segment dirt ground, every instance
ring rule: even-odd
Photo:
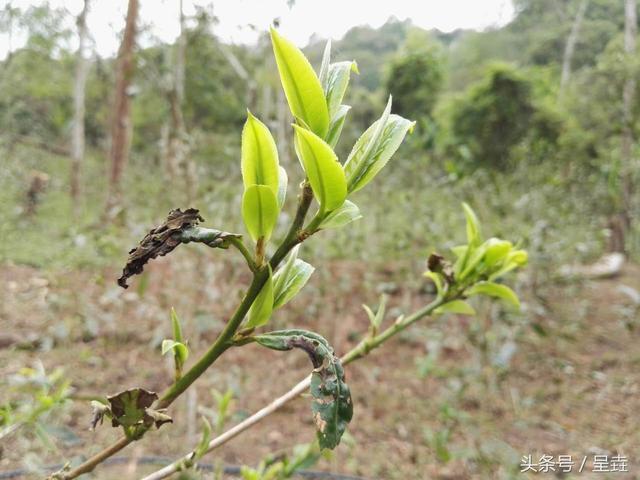
[[[451,316],[424,322],[346,369],[351,388],[356,412],[348,435],[332,456],[316,465],[318,470],[383,479],[441,479],[528,478],[519,472],[522,456],[569,455],[578,463],[587,455],[587,468],[581,473],[528,475],[532,478],[611,478],[621,480],[640,479],[640,321],[629,292],[640,290],[640,267],[630,266],[616,279],[557,285],[536,296],[524,290],[525,315],[508,321],[505,334],[492,309],[479,310],[487,316],[484,346],[491,343],[494,335],[506,335],[506,364],[486,361],[490,353],[468,334],[474,327],[467,318]],[[46,420],[57,427],[49,447],[25,426],[0,442],[0,472],[36,465],[48,465],[94,453],[121,433],[105,423],[94,432],[88,430],[91,413],[88,398],[138,386],[160,392],[171,383],[171,365],[160,355],[159,342],[170,333],[168,310],[173,305],[183,319],[194,359],[215,337],[240,295],[235,287],[248,279],[236,263],[206,262],[196,254],[161,260],[150,266],[143,289],[138,278],[127,292],[115,286],[116,271],[49,273],[9,264],[0,267],[0,395],[2,404],[17,394],[9,384],[13,374],[39,361],[49,372],[61,366],[73,386],[75,401],[52,413]],[[135,465],[135,459],[152,456],[178,457],[198,441],[199,415],[215,408],[211,390],[233,389],[236,394],[228,427],[287,390],[310,371],[305,354],[272,352],[253,345],[228,351],[197,383],[197,393],[174,403],[170,411],[174,421],[121,453],[128,459],[124,466],[104,466],[93,478],[138,478],[150,468]],[[361,303],[376,304],[380,290],[390,293],[390,315],[421,306],[430,299],[419,275],[421,265],[394,265],[372,271],[362,264],[334,263],[319,268],[304,293],[274,318],[274,327],[291,326],[311,328],[326,336],[341,354],[353,346],[369,325]],[[205,459],[231,465],[256,464],[262,456],[312,440],[314,435],[308,399],[300,398]],[[593,455],[617,455],[627,457],[629,473],[591,473]],[[428,363],[429,355],[438,351],[434,365]]]

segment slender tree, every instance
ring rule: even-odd
[[[78,36],[79,41],[78,48],[76,55],[76,67],[73,91],[74,105],[74,112],[71,145],[71,158],[70,191],[74,207],[77,212],[81,204],[80,199],[81,172],[85,149],[85,93],[88,65],[87,59],[85,57],[85,52],[88,34],[86,19],[89,8],[90,0],[84,0],[83,8],[77,18]]]
[[[561,101],[570,79],[572,60],[576,45],[579,38],[581,28],[589,2],[589,0],[581,0],[575,17],[572,26],[571,30],[566,43],[563,57],[561,78],[558,99]]]
[[[130,145],[131,127],[130,123],[131,101],[129,89],[135,68],[135,59],[134,54],[136,35],[136,23],[138,12],[138,0],[129,0],[124,33],[117,57],[116,78],[111,125],[110,170],[110,179],[109,190],[106,208],[108,217],[112,217],[120,204],[122,195],[121,184],[122,177],[128,158]]]
[[[633,125],[634,121],[633,114],[634,95],[636,88],[636,71],[632,71],[627,77],[623,90],[623,119],[624,123],[622,143],[622,159],[624,163],[623,198],[624,196],[625,216],[628,225],[630,222],[631,207],[630,203],[632,196],[633,184],[632,180],[633,146],[634,141],[633,134]],[[628,58],[632,58],[635,54],[636,50],[637,24],[637,11],[636,0],[625,0],[625,27],[624,48]]]
[[[619,207],[616,213],[610,217],[609,222],[610,237],[609,242],[609,252],[626,253],[626,237],[632,222],[632,202],[634,166],[633,149],[634,139],[633,125],[634,121],[633,114],[634,93],[636,88],[635,68],[628,72],[623,86],[622,97],[622,122],[620,183],[621,187],[619,202]],[[637,22],[636,0],[625,0],[625,17],[624,48],[627,59],[631,60],[636,51]]]

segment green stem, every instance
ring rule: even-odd
[[[163,394],[156,408],[166,408],[214,363],[219,357],[223,353],[231,346],[233,337],[268,278],[268,269],[264,268],[255,274],[247,292],[242,301],[225,327],[216,340],[206,353],[176,382]]]
[[[424,307],[416,311],[407,317],[401,318],[378,335],[372,337],[368,337],[361,341],[357,346],[342,357],[341,361],[345,365],[365,356],[374,349],[377,348],[393,336],[402,331],[417,321],[432,314],[434,310],[446,303],[451,301],[455,298],[447,298],[439,297]]]
[[[268,278],[269,269],[265,267],[258,269],[256,265],[252,281],[242,301],[227,324],[214,343],[207,351],[184,375],[165,391],[155,407],[157,409],[166,408],[198,379],[227,349],[233,345],[233,338],[249,310]],[[295,218],[287,235],[270,261],[270,266],[274,270],[295,245],[304,240],[300,233],[313,197],[309,184],[305,183],[302,189]],[[140,439],[148,429],[143,429],[138,432],[138,436],[134,439],[123,437],[74,469],[59,476],[68,480],[92,471],[101,463],[134,441]],[[249,251],[241,240],[233,237],[229,237],[230,244],[234,245],[243,255],[248,262],[250,267],[255,264]],[[185,238],[189,241],[201,241],[205,243],[208,233],[201,230],[197,232],[192,232]],[[198,239],[192,236],[198,234]]]
[[[305,239],[301,234],[304,221],[310,207],[313,195],[310,185],[306,181],[303,186],[295,218],[284,240],[271,258],[270,262],[271,266],[274,271],[279,264],[294,246],[303,241]]]
[[[228,242],[235,247],[244,257],[250,269],[253,273],[256,273],[258,269],[253,257],[251,253],[241,238],[231,237]]]

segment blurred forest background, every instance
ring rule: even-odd
[[[516,240],[530,252],[530,267],[516,280],[524,311],[515,313],[487,303],[476,319],[451,318],[424,325],[351,369],[356,411],[351,438],[318,468],[383,478],[506,478],[517,474],[520,456],[530,454],[624,453],[637,463],[640,453],[639,397],[640,283],[639,163],[640,49],[636,48],[638,23],[635,0],[514,0],[516,15],[506,26],[485,30],[428,31],[393,18],[379,28],[355,26],[333,44],[333,58],[359,63],[346,101],[352,106],[338,149],[345,158],[357,137],[381,114],[388,95],[393,94],[393,111],[418,122],[415,131],[373,186],[355,197],[365,219],[305,244],[305,257],[318,268],[305,295],[277,320],[283,325],[313,326],[343,351],[366,331],[367,320],[359,304],[375,305],[383,292],[398,313],[420,303],[431,293],[420,275],[429,251],[446,252],[464,237],[460,201],[473,205],[488,234]],[[0,368],[2,382],[0,428],[18,420],[24,426],[0,447],[0,469],[37,469],[106,443],[107,430],[88,433],[88,403],[39,412],[32,393],[60,389],[81,399],[105,389],[141,383],[159,389],[170,381],[170,369],[160,360],[159,343],[169,330],[168,311],[173,304],[189,326],[193,350],[203,350],[222,324],[239,293],[232,287],[244,279],[231,255],[188,248],[174,258],[161,260],[125,293],[114,282],[130,248],[173,207],[198,207],[210,227],[242,232],[239,146],[247,107],[271,127],[290,177],[290,196],[284,211],[292,212],[293,189],[302,180],[291,142],[290,114],[279,83],[267,30],[256,45],[227,44],[218,38],[215,2],[179,19],[182,31],[173,45],[155,41],[146,34],[146,18],[136,18],[137,0],[131,0],[118,56],[98,57],[83,12],[76,18],[66,10],[40,5],[20,10],[7,1],[0,13],[0,30],[9,40],[9,53],[0,63]],[[230,355],[227,367],[211,373],[182,409],[174,430],[188,440],[197,439],[197,415],[212,414],[212,389],[237,393],[231,424],[296,382],[305,364],[260,351],[251,358]],[[228,463],[257,463],[257,456],[311,439],[312,427],[296,428],[296,418],[306,418],[305,405],[297,405],[219,453]],[[136,447],[135,454],[181,455],[187,443],[173,440]],[[314,36],[304,51],[318,68],[326,40]],[[624,267],[609,269],[612,252],[624,255]],[[261,356],[273,363],[268,374],[255,364]],[[27,41],[17,49],[10,44],[19,32]],[[304,9],[306,0],[298,0],[290,7]]]

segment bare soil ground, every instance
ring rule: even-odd
[[[629,473],[594,474],[585,472],[570,478],[639,479],[640,475],[640,323],[621,284],[640,291],[640,268],[629,265],[618,279],[559,285],[547,292],[543,302],[528,299],[528,323],[513,340],[516,350],[506,368],[483,364],[483,352],[469,343],[469,320],[456,317],[440,318],[402,335],[347,369],[355,406],[355,415],[347,437],[329,460],[322,460],[317,469],[381,479],[426,479],[517,478],[522,455],[571,455],[576,459],[597,454],[623,454],[629,459]],[[22,368],[40,360],[48,372],[62,366],[78,398],[48,420],[75,433],[76,437],[63,436],[47,449],[28,429],[19,430],[0,444],[0,472],[38,463],[47,465],[95,452],[121,433],[105,424],[92,433],[88,428],[91,413],[87,397],[96,394],[110,394],[135,385],[160,392],[171,383],[171,366],[160,354],[158,344],[169,333],[168,308],[173,305],[182,317],[195,359],[218,332],[240,296],[234,286],[247,280],[237,263],[210,263],[194,253],[174,260],[162,259],[149,267],[146,292],[135,283],[127,292],[115,287],[116,272],[45,272],[9,264],[0,267],[0,377],[4,383]],[[276,325],[311,328],[326,336],[341,354],[353,346],[368,325],[361,303],[375,304],[380,289],[390,292],[391,310],[408,311],[429,301],[429,295],[416,279],[401,289],[396,286],[407,278],[419,278],[420,266],[394,265],[372,272],[361,264],[335,263],[319,268],[306,291],[273,320]],[[285,391],[310,371],[303,353],[279,353],[251,346],[228,352],[197,384],[197,396],[192,398],[202,409],[215,408],[211,389],[236,391],[230,426]],[[312,440],[314,433],[307,399],[300,398],[208,457],[229,464],[256,464],[263,455]],[[199,424],[190,420],[189,399],[181,398],[170,410],[175,421],[122,453],[131,460],[152,455],[178,457],[197,441]],[[131,462],[124,466],[105,466],[93,478],[138,478],[150,469]],[[439,333],[440,354],[430,374],[419,376],[417,366],[434,347],[432,340]],[[13,390],[3,385],[0,401],[11,399]],[[438,433],[448,438],[445,442],[433,442]]]

